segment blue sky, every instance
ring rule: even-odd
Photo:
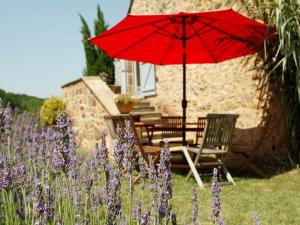
[[[52,95],[60,95],[60,86],[81,76],[85,61],[80,31],[81,26],[78,13],[82,14],[86,19],[91,27],[93,27],[93,21],[96,17],[96,7],[98,3],[104,12],[107,24],[113,25],[126,16],[129,5],[129,0],[39,0],[12,0],[6,1],[2,0],[0,8],[0,89],[13,92],[20,93],[42,97],[48,97]]]

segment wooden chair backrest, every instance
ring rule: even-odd
[[[109,131],[112,138],[114,141],[116,138],[116,129],[118,124],[123,130],[125,127],[125,120],[128,119],[129,121],[130,117],[129,114],[127,117],[127,115],[125,116],[106,116],[105,119],[108,126]]]
[[[106,120],[109,125],[110,132],[113,139],[116,139],[116,129],[118,125],[123,129],[125,128],[125,121],[128,120],[130,121],[130,125],[134,134],[136,142],[136,145],[138,149],[146,161],[148,162],[148,160],[145,153],[140,139],[135,126],[134,123],[135,122],[137,118],[134,117],[130,115],[125,115],[123,116],[109,116],[105,117]]]
[[[202,148],[213,148],[218,146],[222,146],[225,151],[227,151],[228,147],[231,143],[236,122],[239,115],[235,114],[208,114],[207,116],[207,120],[204,131],[202,146]]]
[[[198,129],[196,133],[196,140],[195,144],[198,145],[200,143],[199,140],[200,139],[203,137],[205,125],[206,123],[206,117],[198,117],[197,123],[197,127]]]
[[[182,137],[182,131],[177,129],[178,130],[172,130],[172,128],[182,128],[183,118],[184,117],[176,116],[163,116],[161,117],[162,135],[162,139],[177,137]],[[166,130],[162,129],[164,128],[168,128]]]

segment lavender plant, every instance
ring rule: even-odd
[[[108,225],[113,225],[117,224],[118,219],[122,216],[121,201],[120,197],[121,183],[121,176],[120,171],[116,168],[110,168],[109,171],[109,180],[108,187],[106,195],[107,211],[107,216],[106,220]]]
[[[255,213],[254,212],[252,217],[253,221],[253,224],[256,225],[260,225],[260,222],[257,214]]]
[[[149,155],[149,165],[141,156],[136,160],[135,137],[128,120],[124,129],[117,127],[117,140],[112,150],[112,158],[109,157],[109,151],[105,142],[105,132],[100,132],[100,141],[96,143],[96,149],[95,153],[82,154],[77,151],[71,121],[66,113],[60,114],[56,125],[46,128],[41,128],[35,115],[21,114],[11,117],[12,113],[10,109],[4,108],[0,105],[0,225],[13,224],[20,225],[39,224],[43,225],[66,224],[89,224],[93,225],[102,224],[114,225],[125,224],[150,225],[155,224],[174,225],[181,224],[172,208],[173,186],[170,159],[170,153],[167,142],[161,151],[159,164],[154,160],[154,156]],[[213,215],[215,223],[224,224],[224,220],[220,216],[221,205],[220,194],[220,187],[217,180],[217,172],[215,169],[212,187],[213,199]],[[192,217],[192,224],[199,224],[199,197],[194,189],[192,199],[193,204]],[[141,177],[141,187],[133,185],[133,176],[137,167]],[[151,192],[151,201],[143,198],[144,192]],[[143,191],[141,200],[136,192],[140,187]],[[133,196],[137,199],[133,207],[132,200]],[[11,142],[9,144],[11,151],[8,151],[8,138]]]
[[[160,162],[158,168],[158,177],[160,189],[160,198],[159,213],[159,217],[168,219],[170,216],[171,211],[171,207],[169,203],[172,197],[172,184],[171,179],[172,177],[170,159],[170,153],[167,142],[165,142],[164,147],[161,152],[160,157]]]
[[[197,193],[195,189],[193,189],[192,194],[192,206],[193,204],[192,212],[191,216],[193,224],[196,225],[200,225],[199,217],[198,213],[199,215],[199,198]]]
[[[221,207],[221,200],[220,196],[221,190],[217,178],[218,180],[217,174],[218,176],[218,171],[215,167],[213,170],[213,181],[211,187],[211,189],[213,197],[212,213],[213,221],[216,222],[218,221],[220,215]]]
[[[148,172],[149,176],[150,186],[149,188],[151,192],[151,208],[153,215],[154,213],[154,216],[158,209],[159,196],[158,183],[158,178],[157,171],[155,167],[154,161],[152,156],[150,154],[149,159],[149,168]]]
[[[9,135],[11,130],[12,118],[12,113],[11,108],[9,104],[7,104],[6,108],[3,107],[1,97],[0,99],[0,143],[3,143],[7,141]]]

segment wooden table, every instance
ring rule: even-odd
[[[177,124],[179,123],[175,123],[163,124],[161,120],[151,120],[153,121],[149,121],[135,122],[135,126],[142,129],[143,128],[145,128],[149,144],[152,144],[153,134],[156,131],[183,131],[183,123]],[[202,127],[198,127],[198,123],[192,122],[190,123],[188,122],[184,124],[186,125],[185,130],[187,132],[200,132],[204,130],[204,128]]]

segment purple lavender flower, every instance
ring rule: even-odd
[[[103,205],[102,192],[103,191],[98,188],[94,190],[91,194],[91,204],[93,209],[96,210]]]
[[[192,217],[192,221],[194,225],[200,225],[199,217],[198,213],[199,215],[199,198],[197,193],[195,189],[196,188],[193,188],[192,193],[192,203],[193,205],[191,219]]]
[[[150,225],[152,223],[150,215],[150,211],[148,211],[142,215],[140,223],[142,225]]]
[[[124,138],[124,144],[123,142],[124,151],[123,166],[127,172],[126,174],[127,186],[127,191],[132,195],[134,188],[132,176],[134,176],[132,174],[135,167],[135,137],[131,127],[129,119],[125,121]]]
[[[4,142],[5,132],[5,123],[4,110],[2,104],[2,100],[0,97],[0,143],[3,143]]]
[[[218,225],[225,225],[225,220],[221,217],[219,217],[217,223],[218,221]]]
[[[0,189],[8,190],[12,188],[14,186],[18,186],[24,184],[24,183],[26,179],[26,171],[24,165],[21,163],[20,163],[16,165],[10,165],[7,160],[6,157],[0,157]]]
[[[145,161],[143,157],[141,156],[139,156],[139,160],[138,162],[139,166],[140,174],[142,181],[142,187],[143,191],[145,187],[145,182],[148,174],[147,169],[145,165]]]
[[[5,128],[4,126],[6,134],[9,135],[10,131],[11,131],[12,119],[12,108],[11,108],[9,103],[8,103],[4,112],[4,120]]]
[[[43,212],[44,199],[43,196],[43,188],[41,184],[40,180],[36,179],[38,180],[35,180],[35,186],[36,192],[35,197],[36,201],[35,206],[35,212],[37,216],[40,216]]]
[[[108,149],[106,145],[105,140],[106,133],[103,131],[101,131],[100,134],[101,141],[96,143],[96,159],[100,167],[101,167],[103,171],[107,171],[108,161]]]
[[[39,221],[38,218],[42,218],[42,224],[46,224],[48,222],[52,222],[54,217],[54,209],[55,211],[54,204],[54,195],[51,189],[51,187],[42,185],[39,180],[36,180],[35,184],[36,188],[36,200],[35,207],[36,221]]]
[[[258,215],[255,213],[254,212],[252,217],[253,221],[253,224],[256,225],[260,225],[260,221]]]
[[[63,142],[63,146],[73,149],[75,148],[75,142],[74,135],[72,127],[72,123],[71,119],[67,114],[62,112],[62,113],[59,114],[57,120],[55,127],[58,132],[62,135],[62,137],[61,141]]]
[[[54,209],[55,211],[54,202],[54,195],[50,187],[48,186],[44,186],[44,200],[45,198],[43,213],[43,224],[47,224],[45,223],[53,221],[54,215]]]
[[[213,220],[216,221],[219,217],[221,209],[221,200],[220,195],[221,191],[217,178],[218,171],[215,167],[213,170],[213,180],[211,188],[212,193],[213,197],[213,203],[212,210]]]
[[[125,217],[123,215],[121,216],[120,225],[126,225],[127,224],[126,221]]]
[[[19,163],[11,168],[11,172],[13,180],[13,184],[16,186],[24,184],[24,183],[26,180],[26,169],[23,163],[19,162],[21,163]]]
[[[7,162],[7,160],[6,155],[0,155],[0,168],[4,168],[6,166]]]
[[[81,218],[81,214],[83,205],[81,191],[80,187],[76,187],[74,192],[75,204],[75,220],[77,225],[82,224]]]
[[[134,166],[134,162],[135,156],[134,158],[135,150],[134,146],[135,142],[135,137],[131,127],[129,119],[125,121],[124,138],[124,155],[123,164],[124,168],[128,171],[132,171],[135,165]]]
[[[85,187],[86,190],[89,191],[90,191],[92,187],[94,182],[97,178],[95,177],[94,168],[95,168],[94,161],[92,160],[88,162],[85,165],[83,177],[83,183]]]
[[[160,202],[159,213],[161,217],[165,217],[166,215],[169,219],[170,214],[170,210],[169,201],[171,200],[172,196],[172,184],[171,179],[172,177],[170,159],[170,153],[167,142],[165,142],[165,145],[161,152],[160,157],[160,161],[158,169],[158,175],[160,187]]]
[[[114,157],[115,161],[119,168],[120,167],[121,167],[123,162],[124,154],[124,150],[123,137],[124,135],[121,128],[118,123],[116,130],[116,142],[113,149]]]
[[[115,224],[116,220],[121,214],[121,201],[120,197],[121,179],[121,175],[119,169],[115,168],[109,168],[109,174],[108,187],[106,191],[106,201],[108,209],[108,219],[107,223],[110,224]]]
[[[61,170],[66,174],[68,174],[69,169],[70,171],[71,164],[73,160],[71,159],[74,157],[75,145],[74,133],[73,133],[71,120],[69,116],[65,113],[60,113],[58,116],[56,126],[55,124],[56,138],[56,145],[53,154],[53,160],[52,158],[53,165],[56,171],[60,171]]]
[[[10,106],[8,102],[6,109],[5,107],[5,110],[2,105],[2,101],[0,97],[0,143],[4,143],[7,139],[10,134],[12,121],[12,111]]]
[[[76,183],[80,182],[78,181],[80,177],[80,167],[81,163],[80,163],[82,159],[77,155],[74,155],[71,160],[71,163],[69,173],[70,176],[75,182]]]
[[[13,181],[11,172],[10,168],[7,167],[5,168],[0,169],[0,190],[2,189],[7,190],[11,188],[13,184]]]
[[[133,209],[133,211],[134,219],[140,223],[141,217],[141,212],[142,214],[141,209],[141,201],[139,200],[138,199],[135,203],[135,205]]]
[[[152,197],[152,209],[155,210],[158,208],[158,182],[157,171],[154,164],[154,161],[151,155],[149,155],[149,167],[148,171],[150,183],[150,189]]]
[[[60,218],[59,218],[56,224],[57,225],[63,225],[63,220]]]

